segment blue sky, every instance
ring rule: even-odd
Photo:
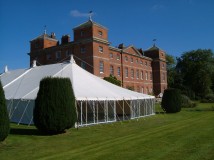
[[[112,46],[116,46],[121,43],[128,45],[133,45],[138,48],[147,49],[153,45],[153,39],[157,39],[156,44],[169,54],[178,57],[184,52],[200,48],[205,49],[211,49],[214,51],[214,0],[127,0],[0,0],[0,74],[6,64],[9,69],[25,68],[29,67],[29,55],[30,45],[29,41],[43,33],[45,24],[47,27],[47,33],[55,32],[58,39],[60,40],[62,35],[66,34],[70,34],[73,40],[72,28],[88,20],[88,12],[92,10],[94,14],[92,18],[95,21],[105,26],[109,29],[109,40]]]

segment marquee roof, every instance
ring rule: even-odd
[[[53,77],[67,77],[71,80],[76,100],[84,101],[87,100],[127,100],[142,99],[146,99],[155,98],[152,96],[132,91],[123,88],[110,83],[86,71],[77,65],[73,59],[69,62],[54,64],[49,65],[37,66],[27,69],[19,69],[6,72],[0,75],[0,79],[2,83],[5,94],[6,99],[35,99],[37,95],[39,88],[39,84],[42,78],[50,76]]]

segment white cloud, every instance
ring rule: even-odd
[[[152,6],[152,10],[154,11],[164,9],[166,7],[164,5],[160,4],[156,4]]]
[[[71,12],[70,10],[70,15],[73,17],[89,17],[89,13],[83,13],[77,10],[72,10]],[[92,14],[93,16],[93,13]]]

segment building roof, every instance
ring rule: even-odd
[[[155,51],[156,50],[157,51],[162,50],[160,51],[165,51],[155,45],[154,43],[153,46],[150,48],[144,51]]]
[[[89,20],[88,21],[81,24],[73,28],[73,30],[84,28],[94,25],[102,28],[108,30],[108,28],[107,28],[102,25],[101,25],[98,23],[94,21],[92,21],[91,19]]]
[[[45,33],[43,34],[42,34],[35,38],[30,41],[33,41],[39,39],[46,39],[54,41],[59,41],[55,38],[53,38],[49,35]]]

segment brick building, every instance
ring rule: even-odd
[[[72,42],[69,35],[63,35],[61,39],[61,44],[56,38],[55,33],[51,33],[51,36],[45,33],[30,41],[30,64],[32,64],[33,60],[37,60],[39,66],[40,65],[59,63],[68,60],[72,53],[77,64],[89,72],[102,78],[107,77],[111,74],[121,81],[124,88],[129,88],[141,93],[150,94],[154,93],[156,95],[163,92],[167,87],[167,76],[166,65],[165,52],[154,45],[150,49],[143,51],[142,49],[138,49],[132,45],[127,47],[121,44],[117,47],[110,46],[110,42],[108,40],[108,29],[105,27],[95,22],[90,19],[86,22],[74,28],[73,27],[73,32],[74,38]]]

